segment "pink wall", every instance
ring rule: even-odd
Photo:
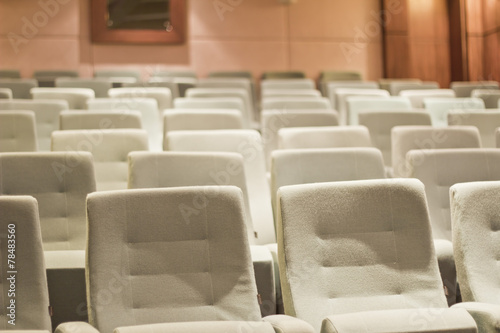
[[[188,41],[183,45],[174,46],[154,45],[149,46],[129,45],[93,44],[90,40],[89,15],[89,0],[0,0],[0,68],[19,68],[24,77],[30,77],[34,69],[59,69],[74,68],[79,70],[82,76],[90,76],[95,68],[127,67],[140,68],[145,76],[153,70],[161,68],[192,68],[202,76],[213,70],[250,70],[257,76],[267,70],[303,70],[314,79],[322,69],[353,69],[361,71],[366,79],[377,79],[382,76],[382,35],[375,29],[380,8],[380,0],[301,0],[290,6],[279,4],[278,0],[188,0]],[[213,5],[218,1],[228,4],[233,3],[232,10],[220,15]],[[43,4],[52,4],[45,8]]]

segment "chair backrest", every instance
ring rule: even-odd
[[[236,109],[240,111],[244,120],[248,120],[245,113],[245,107],[244,103],[241,98],[231,97],[203,98],[177,98],[174,102],[174,108],[177,109],[232,109],[232,110]],[[245,127],[250,125],[245,122]]]
[[[164,150],[179,151],[205,151],[236,152],[242,155],[245,167],[245,174],[254,229],[257,233],[256,244],[262,245],[275,242],[274,224],[271,203],[271,198],[266,175],[265,159],[263,154],[262,141],[260,134],[256,131],[252,130],[214,130],[210,131],[175,131],[167,133],[164,143]]]
[[[314,80],[304,78],[300,79],[294,78],[296,79],[269,79],[261,81],[261,90],[263,91],[269,89],[316,89]]]
[[[151,74],[152,77],[164,77],[185,78],[192,78],[196,80],[197,76],[196,72],[189,70],[158,70]]]
[[[158,104],[158,108],[160,112],[173,106],[172,99],[172,94],[169,88],[162,87],[128,87],[124,88],[114,88],[109,90],[108,93],[109,97],[114,98],[129,98],[133,99],[152,98],[156,99]]]
[[[14,99],[12,100],[0,100],[0,110],[29,110],[35,112],[36,129],[38,145],[38,149],[41,151],[50,151],[51,133],[60,128],[59,115],[64,110],[68,110],[69,106],[67,101],[63,100],[26,100]]]
[[[142,128],[141,117],[141,113],[138,111],[123,110],[105,111],[82,111],[73,110],[69,111],[63,111],[60,115],[60,130],[72,130],[95,129],[116,129],[129,128],[140,129]]]
[[[12,89],[8,88],[0,88],[0,99],[12,99],[13,97]]]
[[[486,109],[494,109],[499,108],[500,94],[500,90],[496,89],[474,89],[471,94],[471,97],[478,98],[482,99],[484,101]]]
[[[424,98],[454,98],[455,94],[453,90],[449,89],[413,89],[411,90],[404,90],[399,93],[399,96],[408,98],[412,104],[413,108],[424,108]]]
[[[250,72],[250,77],[228,76],[226,78],[222,72],[221,76],[211,76],[209,73],[209,78],[201,79],[198,80],[196,87],[203,88],[238,88],[245,89],[250,97],[254,111],[257,111],[257,106],[256,102],[257,98],[256,93],[255,82],[251,76]],[[237,75],[238,73],[234,74]]]
[[[361,81],[362,79],[362,75],[360,72],[354,71],[347,71],[331,70],[327,70],[325,71],[321,71],[319,78],[320,81],[327,81],[325,82],[332,81]]]
[[[56,131],[52,133],[52,150],[78,153],[84,151],[92,153],[94,162],[96,178],[97,191],[108,190],[127,189],[128,165],[127,157],[129,152],[148,150],[148,137],[146,131],[135,129],[118,129],[106,130],[100,129],[98,130],[78,130]]]
[[[164,130],[163,135],[170,131],[187,130],[207,130],[230,129],[244,129],[242,114],[239,110],[233,110],[225,109],[218,110],[216,109],[212,110],[208,109],[204,110],[195,109],[191,110],[183,110],[172,109],[164,111]]]
[[[33,79],[0,79],[0,88],[7,88],[12,90],[14,100],[15,99],[31,99],[32,97],[30,92],[32,88],[38,87],[38,82]]]
[[[79,77],[79,72],[75,70],[35,70],[33,73],[33,78],[38,79],[50,79],[54,80],[60,77],[72,77],[74,78]]]
[[[267,167],[269,170],[271,163],[271,153],[273,150],[278,149],[278,132],[281,128],[290,127],[302,127],[325,126],[338,126],[338,115],[336,112],[328,111],[303,110],[281,111],[276,110],[274,111],[268,110],[270,111],[263,111],[261,115],[261,130],[263,141]]]
[[[360,112],[378,111],[401,110],[406,110],[410,111],[412,108],[410,101],[404,97],[398,97],[394,96],[387,98],[382,98],[362,96],[350,96],[346,98],[346,105],[347,125],[359,125],[358,116]]]
[[[447,127],[447,113],[451,110],[481,109],[485,109],[485,106],[483,100],[476,98],[424,98],[424,106],[426,110],[430,113],[432,120],[433,126],[438,127]]]
[[[267,71],[262,74],[261,80],[279,79],[305,79],[306,77],[305,73],[301,71]]]
[[[448,124],[451,126],[473,126],[477,127],[481,136],[481,144],[483,148],[496,148],[495,129],[500,127],[500,109],[496,110],[466,110],[454,111],[452,110],[448,112]]]
[[[21,75],[19,70],[0,69],[0,78],[12,78],[16,79],[21,78]]]
[[[450,189],[450,202],[454,256],[457,272],[457,277],[460,287],[462,299],[467,302],[479,302],[495,304],[499,304],[500,288],[498,277],[500,273],[496,264],[499,245],[497,237],[499,209],[498,203],[500,199],[500,181],[489,181],[485,182],[474,182],[454,184]]]
[[[33,111],[0,111],[0,152],[32,152],[37,151],[37,141],[36,134],[35,115]]]
[[[262,99],[265,99],[271,97],[294,97],[292,96],[299,97],[322,97],[321,93],[319,90],[313,89],[267,89],[263,91],[262,92]]]
[[[111,78],[128,78],[126,77],[134,78],[137,80],[135,81],[140,81],[142,76],[140,71],[138,70],[126,69],[98,69],[94,71],[94,77]]]
[[[447,149],[470,148],[481,148],[481,141],[478,129],[472,126],[457,126],[446,128],[435,128],[431,126],[394,126],[391,132],[392,156],[393,175],[396,177],[408,177],[409,169],[407,162],[407,154],[410,150],[425,149]]]
[[[174,78],[153,78],[146,82],[124,83],[123,82],[122,87],[126,87],[130,88],[137,87],[157,87],[166,88],[170,89],[172,97],[172,104],[173,100],[180,97],[179,85]]]
[[[170,152],[157,153],[147,152],[131,152],[128,156],[129,173],[128,184],[128,189],[151,188],[193,186],[209,186],[218,185],[239,187],[242,191],[244,200],[246,228],[250,244],[254,243],[255,237],[252,219],[250,212],[247,186],[245,176],[243,158],[241,154],[224,152]]]
[[[278,133],[278,143],[279,149],[300,149],[323,148],[358,147],[372,147],[369,131],[365,126],[337,126],[333,127],[325,126],[320,127],[306,127],[284,128],[280,129]]]
[[[399,95],[401,91],[408,90],[416,90],[435,89],[439,89],[440,87],[438,82],[401,82],[396,81],[389,83],[389,91],[392,96],[397,96]]]
[[[450,88],[455,91],[457,97],[471,97],[472,90],[478,89],[499,90],[499,83],[496,81],[464,81],[462,82],[456,81],[450,83]]]
[[[95,191],[95,179],[94,168],[91,154],[83,152],[68,152],[62,153],[47,152],[43,153],[0,153],[0,195],[31,195],[37,199],[39,208],[41,228],[44,251],[65,250],[84,250],[86,237],[85,202],[87,194]]]
[[[428,201],[433,233],[433,237],[439,239],[452,240],[451,227],[449,188],[456,183],[480,181],[485,181],[500,180],[500,151],[496,149],[439,149],[435,150],[422,150],[410,151],[407,156],[410,169],[409,177],[417,178],[424,183],[426,194]]]
[[[431,119],[428,113],[421,111],[372,111],[368,112],[361,112],[359,115],[359,125],[367,127],[369,131],[372,144],[382,152],[384,160],[386,166],[391,167],[392,165],[392,156],[391,133],[393,127],[398,126],[431,126]]]
[[[381,89],[376,89],[342,88],[337,88],[332,90],[333,96],[332,99],[336,104],[332,106],[339,112],[340,116],[340,124],[344,125],[348,124],[349,120],[349,116],[347,113],[347,98],[353,96],[363,97],[382,98],[387,98],[391,95],[385,90]]]
[[[52,332],[49,310],[49,300],[40,226],[40,222],[37,202],[33,197],[25,196],[0,196],[0,226],[4,240],[0,244],[1,253],[5,256],[1,266],[4,273],[5,294],[2,302],[1,323],[3,328],[13,327],[17,330],[43,330]],[[15,290],[7,292],[9,287]]]
[[[108,90],[112,88],[112,82],[105,78],[57,78],[55,82],[55,86],[59,88],[84,88],[91,89],[95,92],[95,97],[100,98],[108,97]]]
[[[378,81],[380,88],[388,91],[390,90],[390,84],[394,82],[409,83],[421,83],[423,82],[419,79],[411,78],[398,78],[400,79],[390,78],[388,79],[386,78],[382,79],[379,79]]]
[[[271,174],[271,193],[275,218],[277,221],[277,191],[283,186],[313,183],[370,179],[378,179],[385,178],[385,170],[381,152],[375,148],[332,148],[330,149],[301,149],[277,150],[272,153]]]
[[[333,107],[338,109],[338,105],[336,99],[336,93],[337,89],[362,89],[366,90],[371,89],[379,89],[378,83],[373,81],[332,81],[330,82],[323,82],[320,88],[322,87],[322,91],[323,95],[329,98]]]
[[[431,236],[425,193],[422,183],[413,179],[387,179],[383,180],[367,180],[286,186],[278,191],[279,212],[278,227],[278,243],[279,263],[283,297],[286,313],[309,322],[319,332],[322,320],[329,315],[375,310],[419,308],[447,308]]]
[[[322,98],[312,97],[267,97],[262,102],[262,110],[305,110],[309,109],[313,110],[333,110],[329,100],[323,97]]]
[[[241,78],[252,79],[253,81],[253,75],[251,72],[247,71],[213,71],[208,73],[208,78]]]
[[[101,332],[112,333],[116,327],[167,322],[231,320],[260,320],[261,316],[257,300],[257,292],[246,231],[244,207],[241,190],[234,186],[211,187],[187,187],[160,189],[143,189],[95,193],[88,197],[88,221],[89,229],[87,279],[89,322]],[[120,293],[111,293],[104,305],[102,299],[102,290],[108,290],[110,285],[119,282]]]
[[[66,100],[68,103],[70,109],[86,109],[88,101],[95,98],[94,90],[87,88],[42,88],[37,88],[31,88],[31,93],[34,100],[43,99],[47,99]]]

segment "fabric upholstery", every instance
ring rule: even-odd
[[[331,110],[332,108],[330,102],[327,98],[307,97],[267,97],[262,102],[262,110],[297,110],[304,109],[327,110]]]
[[[219,321],[217,322],[214,321],[210,322],[178,323],[157,324],[149,325],[142,325],[127,327],[120,327],[114,330],[115,333],[191,333],[195,332],[214,333],[239,333],[243,332],[254,333],[275,333],[275,331],[270,323],[263,322],[225,321]]]
[[[497,333],[499,330],[498,320],[500,311],[500,306],[496,304],[491,304],[475,302],[463,302],[457,304],[452,307],[455,308],[461,308],[466,310],[474,319],[478,327],[478,332],[491,333]]]
[[[238,110],[211,109],[203,110],[196,109],[190,110],[182,110],[170,109],[163,112],[164,136],[168,131],[185,130],[205,130],[228,129],[243,129],[243,119],[240,111]]]
[[[252,125],[248,122],[245,105],[241,98],[233,97],[220,97],[206,98],[199,97],[195,98],[179,98],[174,101],[174,109],[225,109],[240,110],[244,123],[245,128],[250,128],[248,127]]]
[[[115,77],[130,77],[134,78],[138,81],[142,80],[141,79],[141,72],[137,70],[129,69],[125,69],[119,68],[121,69],[96,69],[94,72],[94,77],[114,78]]]
[[[146,82],[123,83],[121,86],[125,88],[142,87],[156,87],[167,88],[170,90],[172,98],[172,104],[174,99],[180,97],[179,90],[179,83],[175,82],[174,78],[152,78]]]
[[[62,77],[55,80],[55,86],[61,88],[84,88],[91,89],[95,92],[95,97],[100,98],[108,97],[108,90],[112,88],[113,85],[111,81],[105,78],[70,78]]]
[[[12,89],[6,88],[0,88],[0,99],[13,99],[13,96]]]
[[[379,89],[378,83],[374,81],[330,81],[328,82],[320,82],[320,88],[324,96],[329,98],[333,107],[337,109],[337,105],[335,99],[336,89],[340,88],[363,89]]]
[[[471,94],[471,97],[478,98],[482,99],[484,101],[486,109],[497,109],[500,98],[500,90],[496,89],[495,90],[489,89],[474,89]]]
[[[481,138],[481,144],[483,148],[496,148],[495,129],[500,126],[500,110],[496,111],[490,110],[465,110],[461,111],[448,111],[448,124],[456,126],[457,125],[474,126],[478,128]]]
[[[345,125],[349,124],[350,118],[348,113],[347,98],[353,96],[364,97],[368,97],[387,98],[390,96],[388,92],[384,90],[380,89],[374,89],[344,88],[338,88],[333,91],[335,95],[334,100],[336,104],[332,106],[339,112],[340,118],[340,124]]]
[[[397,126],[392,129],[391,135],[392,147],[392,157],[393,173],[395,177],[408,177],[409,167],[406,160],[406,155],[410,150],[419,149],[440,149],[463,148],[481,148],[481,141],[478,129],[472,126],[457,126],[446,128],[436,128],[429,126]]]
[[[35,119],[35,114],[31,111],[0,111],[0,152],[22,152],[37,151],[37,143]]]
[[[254,228],[257,234],[256,244],[262,245],[275,242],[275,238],[274,225],[269,187],[266,177],[266,171],[261,138],[260,134],[256,131],[252,130],[219,130],[215,131],[176,131],[167,133],[164,146],[165,150],[178,151],[207,151],[236,152],[242,155],[245,167],[245,175],[249,197],[250,211],[252,217]]]
[[[58,250],[84,250],[86,234],[85,207],[85,199],[88,193],[95,191],[94,169],[91,155],[85,152],[73,153],[47,153],[0,153],[0,195],[31,195],[37,199],[39,208],[43,246],[45,251]]]
[[[18,78],[20,79],[12,78],[8,79],[2,78],[0,81],[0,88],[8,88],[12,90],[14,100],[15,99],[31,99],[31,92],[30,94],[31,89],[38,86],[37,80],[31,79],[24,79]]]
[[[328,111],[303,110],[281,111],[276,110],[274,111],[268,110],[270,111],[263,111],[261,115],[261,130],[263,141],[267,167],[268,169],[270,168],[271,156],[272,151],[278,148],[278,132],[281,128],[290,127],[332,126],[338,125],[338,115],[336,112]]]
[[[405,97],[409,99],[414,109],[415,108],[424,108],[424,98],[454,98],[455,94],[453,90],[449,89],[423,89],[425,90],[419,89],[413,89],[411,90],[406,90],[399,92],[399,96]]]
[[[20,71],[15,69],[0,69],[0,78],[4,79],[5,78],[21,78]]]
[[[2,196],[0,198],[0,226],[3,240],[0,244],[0,251],[2,255],[2,307],[0,324],[3,330],[43,330],[52,331],[50,318],[48,310],[49,302],[41,236],[39,215],[37,202],[33,197],[25,196]],[[13,253],[15,257],[8,261],[8,255]],[[14,285],[15,295],[12,295],[12,285]],[[8,251],[12,249],[13,245],[14,252]],[[14,280],[9,279],[14,275]]]
[[[70,111],[63,111],[60,115],[60,130],[100,129],[114,129],[131,128],[142,129],[141,114],[139,111],[122,110],[104,111],[82,111],[72,110]]]
[[[255,84],[255,81],[249,72],[243,77],[238,76],[239,73],[235,72],[233,76],[231,72],[223,72],[217,73],[213,72],[209,74],[208,78],[199,79],[196,86],[200,88],[238,88],[245,89],[250,97],[253,106],[254,112],[254,116],[258,112],[256,100],[257,100]]]
[[[284,149],[324,148],[349,147],[370,147],[372,146],[368,129],[362,126],[347,126],[338,127],[323,126],[321,127],[307,127],[283,128],[278,131],[279,148]]]
[[[496,144],[496,148],[500,148],[500,128],[496,128],[495,132]]]
[[[261,81],[261,90],[274,89],[316,89],[314,80],[303,78],[298,79],[296,78],[268,78]]]
[[[457,97],[471,97],[472,90],[478,89],[499,90],[499,83],[495,81],[466,81],[462,82],[454,81],[456,82],[451,82],[450,87],[455,93]]]
[[[47,99],[66,100],[68,103],[70,109],[87,109],[87,101],[95,98],[95,94],[94,90],[87,88],[32,88],[31,93],[34,100],[43,99]]]
[[[11,100],[0,100],[0,110],[30,110],[35,112],[36,127],[38,146],[39,151],[50,151],[51,133],[56,130],[58,130],[60,126],[59,117],[61,111],[69,109],[68,102],[64,100],[26,100],[15,99]]]
[[[128,87],[126,88],[114,88],[109,90],[108,93],[109,97],[114,98],[130,98],[135,99],[150,98],[154,98],[157,102],[159,111],[161,112],[165,109],[173,107],[172,100],[172,94],[170,89],[162,87]]]
[[[438,127],[447,127],[447,113],[452,110],[477,109],[484,109],[485,107],[483,100],[476,98],[424,98],[423,102],[425,109],[427,109],[431,116],[433,126]]]
[[[346,98],[347,109],[346,110],[347,120],[349,125],[359,125],[358,116],[360,112],[378,111],[399,110],[406,110],[410,111],[412,109],[410,101],[404,97],[394,96],[387,98],[376,98],[364,96],[350,96]]]
[[[423,183],[413,179],[385,179],[284,186],[278,192],[279,211],[278,226],[278,238],[280,273],[286,313],[308,322],[319,332],[324,317],[363,311],[429,308],[446,308],[447,306],[440,280],[437,262],[432,244],[428,213]]]
[[[244,220],[244,209],[241,190],[235,187],[179,187],[181,188],[131,190],[108,192],[99,192],[89,195],[87,203],[89,229],[87,261],[89,320],[101,333],[111,333],[115,327],[168,322],[235,320],[258,321],[260,315]],[[208,204],[193,206],[202,199]],[[118,289],[108,290],[112,284]],[[102,289],[109,291],[104,297]]]
[[[422,80],[413,78],[401,78],[397,79],[393,78],[382,78],[378,80],[378,81],[380,88],[389,91],[390,89],[390,84],[394,82],[409,83],[422,83]]]
[[[52,150],[78,153],[84,151],[92,153],[93,157],[96,177],[97,190],[100,191],[123,189],[127,189],[128,167],[127,156],[129,152],[135,151],[148,150],[147,134],[144,130],[130,129],[113,129],[111,130],[79,130],[57,131],[53,132],[52,137]]]
[[[435,89],[439,89],[440,87],[438,82],[431,81],[425,82],[401,82],[396,81],[389,83],[389,91],[392,96],[397,96],[399,95],[401,91],[410,90],[418,90]]]
[[[268,98],[271,97],[288,97],[292,96],[301,97],[322,97],[322,96],[319,90],[313,89],[267,89],[263,91],[262,92],[262,99]]]
[[[388,168],[392,166],[391,133],[392,128],[396,126],[407,126],[411,125],[420,126],[431,126],[431,119],[428,113],[420,111],[371,111],[369,112],[361,112],[359,115],[359,124],[368,128],[372,144],[382,152],[385,164]]]

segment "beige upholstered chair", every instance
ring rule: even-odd
[[[142,76],[140,71],[139,70],[129,69],[125,69],[121,68],[119,69],[96,69],[94,72],[94,77],[99,78],[105,78],[109,79],[120,78],[132,78],[136,80],[136,81],[140,81]]]
[[[315,83],[313,80],[305,78],[269,78],[261,81],[261,90],[274,89],[315,89]]]
[[[313,329],[306,323],[292,317],[276,316],[262,319],[257,300],[257,295],[245,225],[245,214],[241,190],[236,187],[185,187],[162,189],[143,189],[96,193],[88,197],[88,222],[89,226],[87,280],[90,323],[69,323],[58,326],[57,333],[83,332],[95,332],[110,333],[119,327],[116,332],[209,332],[253,332],[274,333],[273,324],[277,325],[276,332],[287,332],[286,325],[294,329],[289,332],[313,333]],[[188,218],[180,207],[191,207],[192,213]],[[117,292],[111,291],[110,286],[118,283]],[[106,300],[102,295],[104,289],[110,291]],[[200,201],[207,203],[197,208],[193,204]]]
[[[417,108],[419,109],[424,108],[424,98],[455,98],[455,94],[453,90],[449,89],[418,89],[416,90],[406,90],[399,92],[399,96],[408,98],[412,104],[413,108]]]
[[[295,149],[318,148],[358,147],[372,147],[369,131],[366,127],[360,126],[337,126],[333,127],[325,126],[319,127],[307,127],[285,128],[280,129],[278,133],[278,145],[279,149]]]
[[[64,110],[69,110],[68,102],[64,100],[28,100],[15,99],[11,100],[0,100],[0,110],[30,110],[35,112],[36,127],[38,146],[39,151],[50,151],[51,133],[59,129],[60,127],[59,119],[60,113]]]
[[[160,112],[168,108],[172,108],[173,105],[172,100],[172,94],[169,88],[162,87],[128,87],[124,88],[114,88],[109,90],[108,93],[109,97],[114,98],[129,98],[133,99],[152,98],[156,99],[158,104],[158,108]]]
[[[392,162],[391,131],[394,126],[431,126],[431,119],[428,113],[421,111],[371,111],[369,112],[361,112],[359,115],[359,125],[367,127],[369,131],[372,144],[382,152],[385,164],[388,169],[388,175],[392,175]]]
[[[13,99],[13,96],[12,89],[6,88],[0,88],[0,99]]]
[[[2,78],[0,81],[0,88],[7,88],[12,90],[13,98],[16,99],[31,99],[31,95],[30,90],[35,87],[38,87],[38,83],[37,80],[31,79],[20,79],[12,78],[8,79]]]
[[[294,97],[292,96],[299,97],[318,97],[318,98],[322,97],[322,96],[319,90],[313,89],[269,89],[262,91],[262,99],[265,99],[271,97]]]
[[[378,80],[379,85],[381,90],[382,89],[387,90],[389,93],[390,88],[390,84],[394,82],[407,83],[421,83],[423,82],[419,79],[411,78],[383,78]]]
[[[443,149],[466,148],[481,148],[481,141],[478,129],[472,126],[456,126],[445,128],[436,128],[429,126],[396,126],[391,130],[392,158],[393,173],[394,177],[407,177],[409,172],[409,167],[406,161],[406,155],[410,150],[419,149]]]
[[[389,84],[389,91],[392,96],[397,96],[402,92],[400,91],[411,90],[421,90],[438,89],[440,88],[439,83],[434,81],[418,82],[401,82],[395,81],[390,83]]]
[[[120,87],[128,88],[155,87],[164,88],[168,88],[171,92],[172,100],[172,104],[174,99],[180,97],[179,90],[179,84],[175,82],[175,78],[163,78],[165,79],[157,78],[153,78],[146,82],[124,83]]]
[[[451,126],[473,126],[477,127],[481,136],[481,144],[483,148],[496,148],[495,129],[500,127],[500,109],[495,110],[472,110],[454,111],[452,110],[448,112],[448,124]]]
[[[476,332],[476,324],[464,309],[448,309],[441,284],[437,262],[433,247],[424,187],[417,179],[385,179],[284,186],[278,192],[279,209],[278,230],[279,262],[286,313],[309,322],[317,332],[327,333],[336,332]]]
[[[34,100],[45,99],[67,100],[70,109],[86,109],[88,101],[95,98],[95,94],[94,90],[87,88],[31,88],[31,93]]]
[[[70,111],[63,111],[60,115],[60,130],[70,130],[93,129],[118,129],[129,128],[142,129],[141,114],[139,111],[122,110],[122,111],[117,110],[109,111],[82,111],[72,110]]]
[[[464,82],[454,81],[456,82],[451,82],[450,87],[455,92],[457,97],[465,97],[463,98],[471,97],[473,90],[478,89],[499,90],[499,83],[495,81],[462,81]]]
[[[432,120],[433,126],[438,127],[447,127],[447,113],[452,110],[482,109],[485,109],[484,101],[478,98],[424,98],[423,103],[426,110],[430,113]]]
[[[474,89],[471,94],[471,97],[478,98],[482,99],[484,101],[486,109],[497,109],[498,107],[499,102],[500,98],[500,90],[498,89]]]
[[[77,153],[83,151],[92,152],[95,167],[97,190],[99,191],[127,189],[128,167],[127,156],[129,152],[148,150],[148,139],[146,131],[135,129],[98,129],[96,130],[79,130],[57,131],[53,132],[52,137],[52,151],[64,151]]]
[[[62,77],[55,80],[55,86],[61,88],[85,88],[93,90],[96,98],[103,98],[108,97],[108,90],[112,88],[113,84],[109,79],[105,78],[70,78]]]
[[[0,78],[4,79],[7,78],[21,78],[21,75],[19,70],[15,69],[0,69]]]
[[[370,88],[366,89],[352,88],[337,88],[332,90],[330,100],[336,104],[332,104],[333,108],[339,112],[339,120],[341,125],[345,125],[349,124],[349,120],[347,100],[350,97],[358,96],[359,97],[385,98],[389,98],[390,94],[386,91],[382,89],[376,89]]]
[[[168,131],[185,130],[205,130],[228,129],[243,129],[243,120],[240,110],[234,110],[225,109],[203,110],[196,109],[190,110],[183,110],[171,109],[164,112],[164,137]]]
[[[332,107],[328,99],[323,97],[319,98],[315,97],[267,97],[262,102],[262,110],[305,110],[309,109],[322,110],[331,110]]]
[[[37,151],[37,143],[35,119],[34,111],[22,111],[0,111],[0,152],[32,152]]]
[[[338,81],[320,82],[320,88],[324,96],[329,98],[333,107],[336,108],[337,106],[335,99],[336,97],[336,89],[348,88],[353,89],[379,89],[378,83],[374,81],[357,81],[354,80],[350,81]]]
[[[410,101],[406,97],[394,96],[387,98],[381,98],[366,96],[350,96],[346,98],[346,108],[347,124],[355,126],[359,124],[359,113],[363,112],[378,111],[403,110],[408,110],[409,112],[412,108]]]
[[[209,74],[208,78],[200,79],[198,81],[196,87],[203,88],[238,88],[245,89],[250,97],[254,111],[254,115],[258,112],[257,104],[257,98],[256,93],[255,82],[251,74],[252,73],[247,72],[245,76],[237,76],[240,74],[244,74],[246,73],[230,72],[219,72],[217,73],[213,72]]]
[[[12,329],[37,332],[36,330],[42,330],[48,333],[52,331],[49,313],[49,299],[40,227],[40,223],[37,202],[33,197],[25,196],[0,196],[0,223],[3,239],[0,245],[1,252],[5,259],[2,260],[3,284],[5,284],[4,295],[2,299],[2,314],[1,325],[4,330]],[[8,290],[13,288],[14,292]]]
[[[338,125],[338,113],[327,110],[325,111],[308,110],[274,111],[268,110],[270,111],[263,111],[261,115],[261,130],[263,141],[267,167],[269,170],[270,166],[271,156],[272,151],[278,148],[278,132],[281,128],[290,127],[301,127],[324,126],[334,126]]]

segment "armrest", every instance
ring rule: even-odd
[[[143,325],[132,326],[116,328],[113,333],[191,333],[195,332],[212,333],[218,333],[222,332],[227,333],[239,333],[243,332],[254,333],[274,333],[272,326],[268,323],[260,321],[208,321],[204,322],[188,322],[166,323]]]
[[[304,321],[297,318],[285,315],[272,315],[263,318],[264,321],[269,323],[273,326],[275,333],[315,333],[314,328],[308,323]]]
[[[67,322],[59,325],[56,329],[54,333],[99,333],[99,331],[91,325],[85,322]]]
[[[456,304],[451,308],[461,308],[467,310],[471,315],[476,322],[478,329],[478,333],[491,333],[500,332],[500,305],[483,303],[477,302],[466,302],[462,303]]]

